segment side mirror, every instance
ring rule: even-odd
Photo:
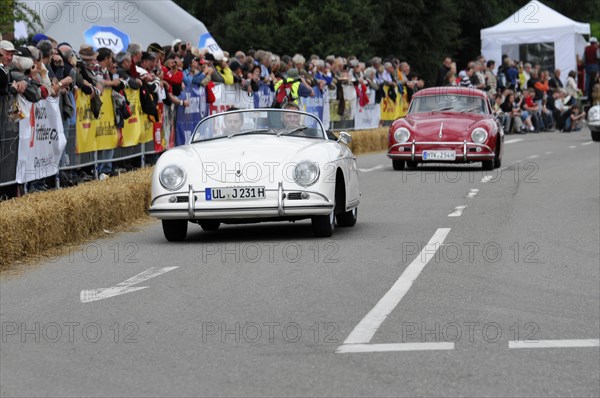
[[[352,142],[352,138],[351,135],[344,131],[342,131],[341,133],[340,131],[338,142],[340,142],[346,145],[348,145]]]

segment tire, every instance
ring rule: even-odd
[[[494,160],[494,166],[493,164],[494,169],[500,168],[502,165],[502,160],[499,155],[500,151],[500,147],[496,148],[496,154]]]
[[[335,214],[333,210],[329,215],[321,215],[312,217],[312,223],[313,233],[318,237],[328,237],[332,236],[335,225]]]
[[[487,171],[495,169],[494,168],[494,166],[495,160],[486,160],[482,161],[482,169]]]
[[[176,242],[185,240],[187,234],[188,222],[187,220],[162,220],[162,224],[164,235],[167,240],[171,242]]]
[[[406,165],[408,169],[413,169],[417,168],[418,164],[418,162],[416,161],[406,161]]]
[[[351,227],[355,225],[357,221],[358,212],[358,208],[356,206],[355,208],[349,211],[336,215],[336,219],[338,227]]]
[[[591,136],[593,141],[600,141],[600,130],[595,130],[597,131],[591,131]]]
[[[396,170],[401,170],[405,169],[405,162],[406,161],[402,160],[393,159],[392,161],[393,169]]]
[[[502,165],[502,159],[500,158],[498,158],[494,160],[494,169],[500,168]]]
[[[205,231],[214,231],[218,230],[220,226],[220,222],[215,220],[206,220],[208,221],[204,221],[200,222],[200,224],[201,228]]]

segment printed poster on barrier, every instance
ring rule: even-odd
[[[396,100],[395,102],[390,99],[388,95],[389,90],[388,86],[384,86],[385,97],[381,101],[380,108],[381,106],[381,120],[392,121],[400,117],[402,110],[401,106],[402,96],[399,94],[397,89],[395,87],[394,89],[396,93]]]
[[[358,101],[356,103],[355,118],[354,129],[373,129],[379,127],[380,113],[381,109],[379,105],[375,103],[375,91],[370,89],[367,90],[369,101],[365,106],[361,106]]]
[[[56,100],[42,100],[34,104],[26,101],[27,109],[32,109],[29,117],[19,121],[19,136],[18,161],[16,171],[16,181],[20,184],[47,177],[57,174],[60,159],[63,153],[66,143],[59,104]]]
[[[233,107],[240,109],[255,109],[255,93],[249,93],[246,91],[241,90],[239,84],[229,85],[219,84],[215,84],[213,91],[215,98],[215,102],[209,105],[209,114],[212,115],[218,113],[224,112]]]
[[[139,91],[128,88],[125,91],[127,98],[130,103],[130,107],[132,114],[124,123],[124,127],[122,130],[122,138],[121,147],[129,147],[137,145],[140,143],[140,138],[142,131],[143,124],[142,119],[146,116],[142,112],[140,104]]]
[[[183,145],[188,142],[193,131],[196,126],[202,119],[208,115],[208,110],[206,102],[206,92],[204,87],[192,85],[192,87],[186,87],[185,91],[180,97],[180,99],[184,97],[190,102],[188,107],[179,106],[177,110],[177,119],[176,130],[175,145]]]
[[[301,102],[306,112],[313,115],[323,122],[323,95],[319,88],[320,87],[313,87],[314,96],[312,97],[301,98]],[[316,120],[311,118],[311,119],[306,121],[309,123],[308,127],[313,128],[318,128]],[[313,121],[315,125],[310,125]]]
[[[119,135],[115,125],[115,119],[112,100],[112,89],[105,89],[101,96],[102,105],[98,119],[95,119],[90,108],[90,97],[78,90],[76,97],[77,111],[76,134],[76,154],[116,148],[119,142]]]

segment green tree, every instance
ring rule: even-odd
[[[13,0],[0,0],[0,10],[3,10],[0,14],[0,32],[12,35],[14,31],[14,25],[15,21],[24,21],[26,24],[29,31],[38,31],[43,28],[39,15],[29,7],[23,3]]]

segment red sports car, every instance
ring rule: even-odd
[[[490,170],[501,167],[504,133],[493,112],[486,93],[478,89],[454,87],[436,87],[421,90],[413,95],[406,117],[395,121],[390,128],[389,133],[388,157],[392,159],[393,169],[415,168],[420,163],[463,163],[482,162],[483,170]]]

